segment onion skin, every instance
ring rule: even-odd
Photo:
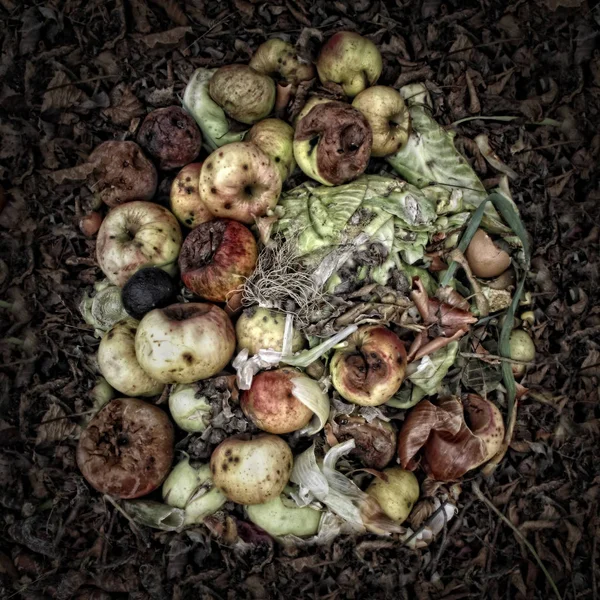
[[[371,127],[362,113],[351,106],[340,102],[318,103],[303,117],[298,122],[294,138],[294,154],[296,161],[305,174],[322,183],[330,186],[343,184],[357,178],[365,171],[370,157],[373,138]]]
[[[95,415],[81,435],[77,450],[77,463],[86,480],[99,492],[126,499],[135,498],[146,495],[161,485],[168,473],[173,459],[174,447],[174,431],[166,413],[152,404],[133,398],[120,398],[111,401]]]
[[[405,375],[407,360],[406,349],[396,334],[381,325],[363,326],[348,338],[346,348],[336,351],[331,361],[330,370],[334,387],[342,397],[351,402],[364,406],[377,406],[385,403],[398,391]]]
[[[498,452],[504,439],[505,429],[501,413],[493,403],[471,393],[462,403],[457,397],[442,398],[436,405],[428,400],[422,400],[408,415],[399,434],[398,451],[400,462],[403,468],[413,470],[418,466],[414,456],[423,448],[423,458],[422,465],[427,474],[435,480],[447,482],[458,480],[467,472],[480,466],[489,460]],[[469,417],[471,428],[465,422],[465,411]]]
[[[511,265],[511,258],[506,252],[498,247],[484,230],[478,228],[465,252],[465,257],[474,275],[483,278],[495,278],[502,274]]]

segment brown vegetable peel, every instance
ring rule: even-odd
[[[429,476],[439,481],[454,481],[491,459],[501,447],[505,432],[503,420],[499,409],[491,402],[476,395],[468,395],[463,403],[458,397],[443,398],[436,404],[424,399],[410,412],[399,434],[398,453],[402,467],[413,470],[417,467],[416,454],[423,449],[423,459],[422,466]]]

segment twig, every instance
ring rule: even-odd
[[[104,498],[110,502],[117,511],[129,521],[131,525],[138,534],[142,536],[142,532],[133,519],[112,497],[107,494],[104,494]]]
[[[533,556],[547,579],[556,596],[559,600],[563,600],[561,595],[554,581],[533,546],[519,530],[516,526],[511,523],[511,522],[482,492],[477,481],[472,481],[472,490],[477,498],[485,504],[491,510],[507,525],[511,528],[514,534],[527,548]]]
[[[238,13],[237,10],[228,14],[220,20],[216,22],[197,38],[188,46],[183,50],[185,51],[189,50],[189,48],[205,37],[209,33],[218,26],[226,21],[230,18]]]
[[[525,365],[530,366],[535,365],[535,363],[531,361],[524,361],[512,359],[504,357],[498,355],[488,354],[461,352],[460,355],[466,358],[477,358],[485,362],[486,359],[490,359],[513,364]]]
[[[97,76],[90,78],[62,84],[51,87],[46,89],[46,93],[47,92],[59,89],[66,87],[80,85],[89,83],[100,80],[113,79],[118,77],[118,75],[105,75],[103,76]]]

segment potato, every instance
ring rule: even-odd
[[[263,433],[249,440],[236,437],[227,438],[215,449],[211,457],[210,466],[214,483],[228,499],[238,503],[247,505],[260,504],[278,497],[288,482],[293,464],[293,456],[291,450],[285,441],[277,436]]]

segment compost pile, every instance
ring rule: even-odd
[[[599,146],[575,115],[596,116],[597,100],[582,84],[599,71],[593,59],[579,74],[580,87],[564,96],[554,78],[546,77],[519,102],[514,66],[491,76],[489,57],[476,49],[466,27],[482,16],[468,8],[436,19],[437,6],[419,8],[429,46],[450,44],[445,53],[428,50],[415,32],[408,45],[381,6],[335,7],[345,17],[331,32],[312,27],[323,9],[234,3],[247,24],[265,18],[302,22],[301,32],[238,38],[223,23],[233,15],[159,1],[155,12],[136,1],[109,14],[122,29],[98,56],[99,69],[116,79],[119,55],[135,40],[166,59],[167,87],[120,83],[107,95],[94,77],[77,82],[59,68],[43,94],[42,191],[52,181],[65,195],[57,215],[50,213],[48,240],[38,241],[42,268],[32,245],[38,225],[26,202],[34,175],[3,171],[12,184],[2,201],[4,295],[1,307],[12,320],[4,333],[6,398],[21,396],[1,424],[5,520],[2,583],[7,594],[94,597],[123,592],[135,597],[284,597],[292,584],[296,595],[462,597],[473,592],[493,597],[513,586],[519,596],[589,594],[596,588],[597,469],[592,459],[598,420],[596,374],[595,259],[585,248],[597,248],[595,156]],[[18,53],[26,57],[43,33],[50,39],[65,27],[63,11],[43,14],[57,26],[33,26],[41,11],[27,8],[21,19],[36,33],[22,38]],[[64,141],[97,112],[113,132],[78,145]],[[508,11],[496,25],[521,65],[520,22]],[[574,62],[587,65],[593,52],[595,30],[579,26]],[[18,167],[37,158],[19,150],[17,129],[7,121],[7,155]],[[26,296],[46,290],[41,324]],[[378,32],[357,32],[350,15],[380,23]],[[157,17],[174,20],[176,28],[149,34]],[[208,59],[191,23],[212,40]],[[5,103],[18,113],[15,90],[5,86]],[[551,273],[566,239],[559,284]],[[26,83],[31,86],[36,62],[27,61]],[[577,148],[567,171],[563,148]],[[78,283],[67,281],[62,263],[75,271]],[[232,34],[236,51],[218,51]],[[557,530],[551,552],[543,536]],[[434,77],[434,61],[448,75]],[[565,78],[562,62],[551,65]],[[138,33],[127,33],[132,18]]]

